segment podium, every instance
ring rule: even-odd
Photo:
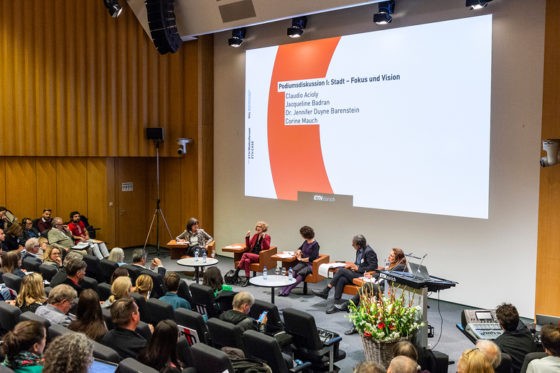
[[[457,283],[452,281],[432,276],[424,279],[416,277],[408,272],[378,270],[381,278],[389,282],[402,285],[394,289],[402,291],[412,295],[414,300],[419,299],[413,304],[420,306],[422,313],[422,320],[425,325],[419,329],[417,336],[419,347],[427,347],[428,331],[427,310],[428,292],[438,291],[454,287]]]

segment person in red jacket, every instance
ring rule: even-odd
[[[248,231],[245,238],[246,244],[246,252],[244,252],[238,264],[235,272],[234,279],[237,280],[240,269],[244,269],[245,273],[245,280],[240,284],[245,287],[249,284],[250,270],[250,264],[255,263],[259,261],[259,254],[261,250],[268,250],[270,247],[271,237],[266,232],[268,229],[268,223],[261,221],[256,223],[255,234],[250,238],[251,231]]]

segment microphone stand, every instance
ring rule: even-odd
[[[170,239],[173,239],[171,232],[160,205],[160,183],[159,160],[159,152],[160,140],[154,140],[154,144],[156,149],[156,185],[157,193],[156,208],[152,217],[151,223],[146,238],[143,249],[146,250],[147,243],[153,227],[155,220],[156,224],[156,240],[157,244],[156,249],[156,256],[160,258],[160,248],[159,220],[160,215],[167,229]]]

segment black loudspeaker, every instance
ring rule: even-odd
[[[148,22],[152,38],[156,48],[160,54],[175,53],[183,43],[177,31],[174,10],[174,0],[147,0],[145,1],[147,12]]]
[[[159,141],[163,141],[164,137],[164,135],[163,128],[159,127],[155,128],[146,128],[146,138],[149,140]]]

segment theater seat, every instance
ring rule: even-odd
[[[226,354],[222,351],[202,343],[196,343],[191,348],[194,360],[194,366],[198,372],[222,372],[235,373],[231,362]]]
[[[144,373],[158,373],[158,371],[148,366],[143,364],[136,360],[132,358],[126,358],[119,363],[118,368],[118,373],[137,373],[139,372]]]

